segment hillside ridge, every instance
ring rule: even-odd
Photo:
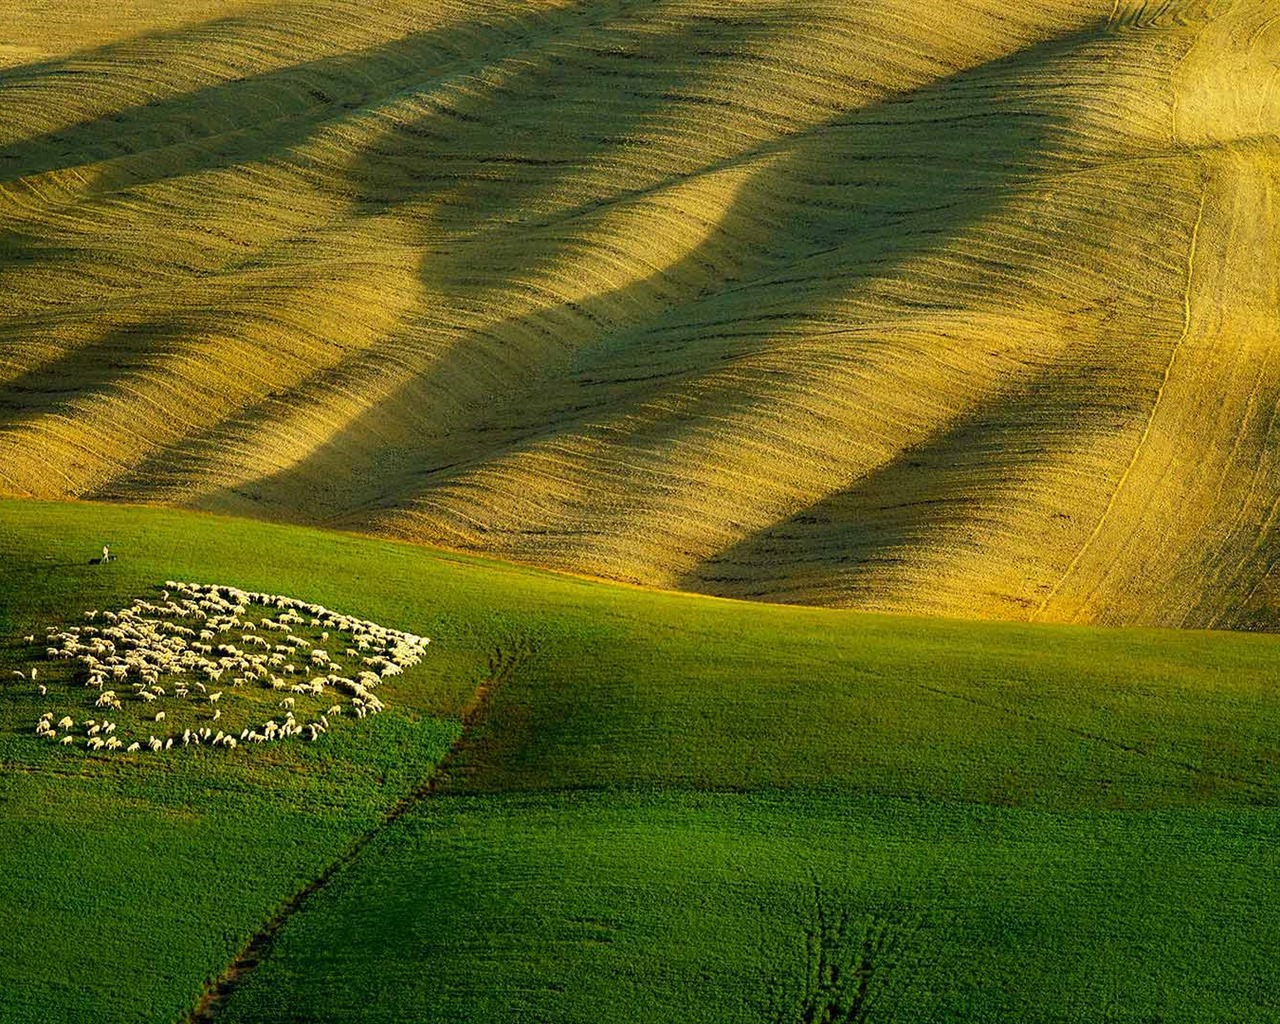
[[[204,0],[181,15],[156,2],[59,20],[60,0],[14,11],[0,69],[0,494],[158,503],[371,532],[630,582],[736,597],[969,617],[1223,628],[1271,628],[1280,602],[1273,580],[1280,499],[1276,210],[1279,20],[1268,0],[1036,0],[1032,3],[804,0],[631,0],[383,4]]]

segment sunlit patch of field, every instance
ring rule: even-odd
[[[65,29],[49,3],[9,24],[0,144],[0,491],[16,495],[141,500],[360,529],[621,579],[732,596],[963,616],[1251,628],[1274,621],[1280,366],[1273,357],[1280,284],[1275,238],[1280,26],[1269,0],[801,3],[641,0],[372,4],[317,0],[83,13]]]

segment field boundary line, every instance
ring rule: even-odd
[[[462,730],[430,776],[418,788],[396,801],[379,822],[359,835],[309,882],[287,899],[258,930],[214,982],[208,984],[193,1008],[179,1019],[182,1024],[207,1024],[218,1019],[225,1005],[242,983],[268,953],[277,933],[291,919],[344,868],[353,862],[386,829],[438,791],[448,776],[448,769],[464,739],[483,715],[494,692],[511,678],[530,650],[523,642],[517,642],[505,650],[500,646],[490,655],[489,672],[477,687],[461,714]]]

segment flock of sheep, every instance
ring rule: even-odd
[[[96,692],[93,716],[77,721],[71,714],[43,713],[35,725],[36,736],[68,746],[80,744],[90,751],[161,752],[180,744],[233,748],[242,743],[264,744],[297,737],[314,741],[330,729],[330,718],[348,712],[362,718],[386,709],[374,691],[383,681],[420,662],[430,640],[282,595],[248,592],[227,586],[166,581],[161,602],[139,599],[118,612],[86,610],[83,625],[47,628],[47,658],[74,662],[85,674],[84,685]],[[244,686],[279,692],[272,718],[235,730],[218,728],[224,695]],[[123,711],[129,717],[146,716],[148,736],[127,742],[116,733],[121,722],[111,719]],[[204,720],[175,734],[155,727],[178,709]],[[254,620],[248,613],[251,605],[280,610]],[[298,717],[298,701],[315,706],[309,722]],[[16,675],[38,682],[38,667]],[[359,663],[354,671],[343,669],[343,658]],[[294,632],[321,631],[311,641]],[[37,683],[40,695],[48,695],[48,684]],[[332,655],[327,646],[343,647]]]

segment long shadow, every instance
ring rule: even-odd
[[[1071,112],[1051,86],[1034,93],[1024,83],[1106,34],[1099,25],[937,82],[903,96],[834,117],[819,126],[760,148],[762,161],[705,244],[662,273],[575,305],[539,313],[543,322],[580,317],[588,323],[562,381],[493,379],[492,402],[466,430],[465,439],[434,450],[425,444],[386,468],[368,490],[388,495],[376,504],[383,509],[409,509],[422,494],[455,484],[478,466],[583,429],[605,408],[622,416],[679,382],[710,376],[728,361],[753,354],[788,325],[813,327],[815,313],[832,300],[875,291],[878,282],[916,256],[936,250],[1000,208],[1010,191],[1065,168],[1055,139],[1070,126]],[[316,479],[352,437],[371,434],[379,409],[371,409],[363,423],[339,434],[311,459],[253,485],[259,493],[292,494]],[[692,421],[723,413],[726,403],[751,404],[751,393],[720,390],[699,399],[698,408],[652,427],[647,437],[654,442],[689,436]],[[758,236],[762,223],[772,232],[752,253],[748,283],[726,280],[725,244]],[[638,354],[651,350],[661,344],[667,372],[643,372]],[[650,311],[628,325],[609,313],[618,307]],[[528,317],[485,329],[489,339],[528,324]],[[425,379],[416,377],[392,401],[423,391]],[[674,280],[688,283],[683,291],[664,288]],[[748,165],[750,150],[734,158],[735,164]],[[876,346],[868,344],[864,357],[874,360]],[[538,389],[546,394],[542,401],[529,400]]]
[[[475,284],[494,292],[582,246],[571,236],[627,203],[716,170],[742,171],[747,182],[704,242],[674,264],[628,284],[471,329],[462,326],[440,351],[412,354],[399,386],[298,464],[243,486],[206,495],[207,504],[286,507],[303,495],[330,492],[334,465],[359,466],[368,503],[350,521],[414,508],[421,496],[457,486],[479,467],[590,428],[602,410],[625,415],[678,385],[705,381],[711,386],[679,414],[644,428],[647,446],[690,438],[699,422],[758,401],[758,393],[726,389],[714,376],[727,362],[756,353],[787,327],[810,328],[828,302],[861,293],[870,295],[894,268],[942,246],[1001,207],[1008,192],[1063,166],[1052,142],[1072,116],[1051,86],[1037,93],[1016,80],[1049,67],[1105,33],[1101,25],[1039,45],[874,106],[839,113],[811,129],[700,165],[671,167],[658,158],[649,177],[622,188],[591,172],[635,151],[635,139],[670,127],[671,106],[717,58],[732,66],[745,41],[759,42],[779,25],[730,16],[666,33],[662,54],[681,49],[704,53],[704,60],[671,70],[608,37],[610,23],[588,26],[576,36],[551,33],[521,53],[534,67],[509,73],[494,89],[433,109],[362,152],[350,167],[354,212],[372,216],[434,204],[422,224],[424,286],[463,307],[476,301]],[[173,448],[157,451],[103,495],[147,496],[147,481],[173,472],[192,449],[212,457],[226,437],[269,427],[279,409],[266,401]],[[445,431],[431,435],[429,407],[397,450],[380,442],[386,410],[420,407],[443,396],[462,410]],[[610,74],[628,82],[637,99],[603,113],[593,90]],[[382,351],[361,356],[359,371],[372,372]],[[657,346],[664,362],[655,371],[644,355]],[[877,359],[874,345],[857,345],[859,358]],[[312,499],[312,509],[333,509],[335,503]],[[549,335],[558,335],[547,360]]]
[[[103,394],[183,350],[186,345],[184,324],[176,319],[153,319],[144,323],[124,324],[114,327],[95,340],[70,350],[57,360],[34,368],[7,383],[0,391],[0,432],[43,414],[69,410],[72,400],[91,394]]]
[[[644,30],[633,40],[619,22],[581,21],[506,63],[497,57],[482,76],[490,86],[478,89],[470,75],[442,94],[422,91],[423,115],[394,127],[354,159],[346,175],[356,216],[416,215],[424,248],[420,274],[426,291],[463,318],[486,303],[472,285],[479,278],[496,293],[513,278],[531,280],[579,244],[567,235],[567,222],[605,216],[616,185],[597,169],[626,147],[629,139],[660,128],[672,107],[705,75],[733,65],[748,43],[760,43],[760,33],[785,31],[785,25],[727,16],[710,23],[672,21],[656,32],[643,19],[667,6],[659,1],[613,5]],[[655,308],[643,285],[598,296],[469,332],[463,323],[440,344],[447,351],[456,341],[469,351],[450,352],[464,362],[476,359],[478,346],[521,383],[540,371],[539,320],[571,319],[604,324],[609,304],[631,305],[646,316]],[[145,492],[149,482],[171,479],[182,464],[212,458],[228,437],[268,430],[289,414],[289,403],[270,396],[173,449],[156,452],[100,496]],[[294,388],[340,388],[363,375],[375,380],[406,359],[419,364],[401,389],[412,397],[436,375],[458,400],[450,368],[439,369],[435,351],[407,351],[403,338],[395,337],[335,369],[320,371]],[[386,400],[346,432],[338,451],[354,439],[379,437],[377,423],[387,405],[406,404],[404,392]],[[422,466],[420,450],[398,461],[383,451],[371,459],[386,475]],[[534,352],[522,352],[504,336],[511,329],[531,329]],[[630,86],[600,94],[600,79],[625,76]],[[499,371],[490,377],[495,391],[512,382]],[[592,187],[600,190],[591,199],[581,199]],[[470,396],[480,406],[485,395]]]
[[[514,53],[595,14],[588,3],[553,11],[528,11],[517,17],[472,20],[414,33],[381,45],[228,80],[170,98],[152,100],[52,132],[0,146],[0,183],[11,183],[24,177],[107,161],[119,161],[112,173],[89,191],[139,186],[174,177],[279,157],[333,123],[381,103],[403,91],[458,72],[460,66],[491,60],[496,49]],[[3,73],[0,84],[20,75],[34,80],[68,74],[73,66],[95,57],[79,53],[69,60]],[[165,37],[175,47],[193,36],[209,35],[208,28],[203,26]],[[254,24],[238,18],[231,23],[238,28]]]
[[[842,604],[910,600],[915,608],[955,597],[928,558],[945,551],[948,564],[955,564],[967,550],[979,556],[1000,539],[1009,545],[999,553],[1005,568],[1016,566],[1018,558],[1042,553],[1058,530],[1076,534],[1089,527],[1076,500],[1087,480],[1066,477],[1058,482],[1060,504],[1055,506],[1020,478],[1046,468],[1068,448],[1078,455],[1095,449],[1130,424],[1117,423],[1113,397],[1085,373],[1067,374],[1054,364],[1007,385],[920,444],[912,446],[847,487],[755,533],[700,563],[678,581],[682,589],[783,602]],[[1024,586],[1015,593],[985,595],[1028,613],[1052,581],[1036,578],[1038,563],[1024,562]],[[1073,345],[1060,360],[1087,364],[1100,347],[1093,341]],[[1014,515],[1019,499],[1031,507],[1041,498],[1031,520]],[[1139,354],[1132,351],[1133,372],[1140,373]],[[1018,536],[1038,541],[1017,549]]]
[[[443,81],[466,78],[496,61],[520,59],[566,31],[582,32],[606,21],[620,10],[651,9],[658,0],[615,0],[467,21],[397,39],[385,45],[243,78],[121,111],[50,134],[0,147],[0,179],[68,168],[108,158],[136,156],[107,182],[92,184],[79,202],[91,202],[102,189],[143,185],[171,177],[288,156],[290,150],[361,110],[374,108],[382,101],[429,91]],[[48,391],[52,403],[69,390],[85,398],[107,390],[147,354],[138,347],[147,334],[167,335],[165,322],[114,332],[93,345],[75,347],[4,386],[13,397],[0,403],[0,427],[13,424],[15,415],[42,406],[39,391]],[[71,264],[72,250],[56,251],[40,235],[13,229],[0,234],[0,269],[52,261]],[[8,70],[3,80],[57,78],[78,64],[100,62],[138,45],[132,42],[31,67]],[[191,38],[209,35],[210,25],[148,39],[148,46],[181,51]],[[381,199],[363,194],[354,178],[350,198],[360,216],[377,214]],[[238,19],[212,23],[212,30],[252,27],[253,22]],[[160,345],[152,354],[157,362],[174,348]],[[138,471],[145,475],[156,468],[149,462]],[[262,408],[271,409],[272,396],[265,396]]]

